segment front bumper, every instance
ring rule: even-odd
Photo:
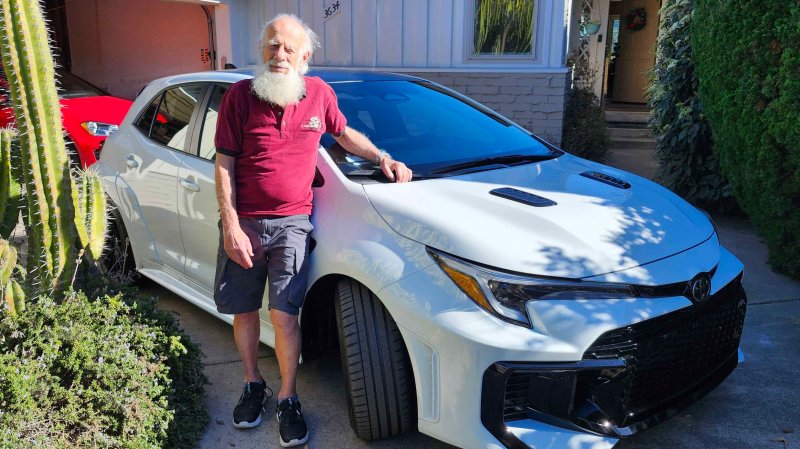
[[[514,431],[509,431],[520,420],[533,420],[563,429],[616,438],[628,436],[667,419],[714,388],[730,374],[738,363],[738,348],[746,311],[746,297],[740,275],[705,302],[604,333],[586,350],[581,361],[553,363],[529,362],[497,362],[484,371],[481,404],[481,420],[486,429],[508,448],[527,448]]]

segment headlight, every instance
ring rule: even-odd
[[[509,274],[480,266],[429,248],[428,252],[453,282],[474,302],[489,313],[514,324],[531,327],[531,323],[527,309],[528,301],[544,299],[555,300],[631,298],[636,297],[636,287],[626,284],[595,282],[538,276]]]
[[[81,123],[81,126],[90,134],[94,136],[107,137],[109,136],[118,129],[118,125],[90,121]]]

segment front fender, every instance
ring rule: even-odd
[[[134,192],[126,182],[119,176],[115,176],[111,187],[104,178],[104,184],[107,193],[113,191],[112,200],[118,211],[127,232],[138,268],[142,267],[142,261],[152,261],[158,264],[162,263],[152,234],[145,220],[139,203]]]

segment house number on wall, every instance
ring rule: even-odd
[[[332,17],[337,14],[340,10],[340,1],[335,1],[326,6],[324,5],[323,19],[326,20]]]

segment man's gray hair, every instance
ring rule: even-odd
[[[263,58],[265,49],[268,44],[267,39],[267,32],[272,26],[276,22],[283,19],[290,19],[296,21],[303,29],[305,33],[305,38],[303,46],[300,50],[300,55],[306,52],[310,53],[309,59],[303,63],[299,73],[305,75],[309,70],[309,64],[313,55],[314,49],[320,47],[320,43],[316,33],[299,18],[295,15],[290,13],[282,13],[277,15],[265,23],[262,29],[259,40],[259,51]]]

